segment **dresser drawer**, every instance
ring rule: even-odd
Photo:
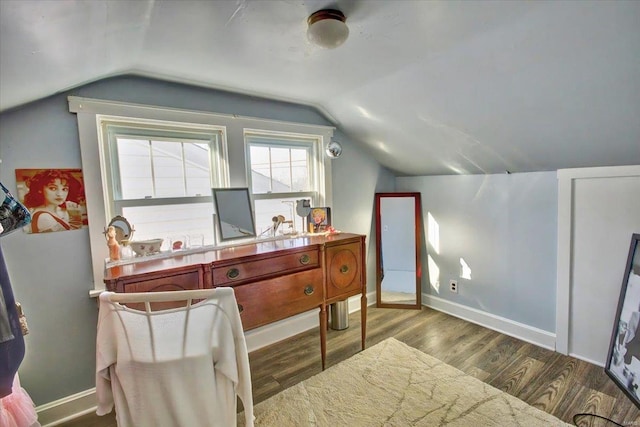
[[[200,270],[195,270],[188,272],[183,272],[175,274],[165,274],[154,277],[151,276],[133,277],[118,280],[116,285],[117,289],[112,290],[118,292],[147,292],[198,289],[202,287],[200,284]]]
[[[241,311],[241,317],[244,330],[255,328],[320,306],[323,300],[322,270],[318,268],[312,270],[267,280],[234,287],[235,295]]]
[[[199,279],[200,275],[199,271],[190,272],[164,276],[151,279],[147,278],[142,280],[128,280],[117,284],[122,286],[122,292],[130,293],[137,292],[152,292],[171,291],[192,290],[201,288]],[[184,306],[186,303],[182,302],[157,302],[151,303],[152,310],[161,310]],[[126,305],[130,308],[141,310],[145,310],[145,303],[130,303]]]
[[[327,263],[326,267],[327,273],[327,298],[332,298],[342,296],[347,297],[362,291],[363,284],[362,267],[361,262],[362,256],[361,245],[360,242],[328,247],[326,250]]]
[[[315,268],[319,267],[319,254],[317,249],[310,249],[310,250],[293,253],[256,260],[235,263],[219,267],[214,267],[212,270],[213,286],[234,286],[234,285],[265,279],[278,275],[291,273]]]

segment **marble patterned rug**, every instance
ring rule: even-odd
[[[526,403],[393,338],[388,338],[382,342],[256,405],[255,412],[257,427],[310,426],[319,427],[350,426],[458,426],[462,427],[475,426],[571,426],[557,418]],[[238,418],[238,425],[244,426],[242,414]]]

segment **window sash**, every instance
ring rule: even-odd
[[[224,140],[224,132],[222,128],[200,129],[196,126],[192,129],[185,129],[186,124],[165,124],[128,122],[122,123],[106,121],[103,125],[105,148],[105,173],[109,184],[106,189],[107,197],[106,201],[108,216],[122,215],[125,208],[130,207],[141,207],[186,204],[200,204],[204,202],[213,203],[213,199],[210,193],[210,187],[227,185],[228,177],[224,176],[226,163],[222,157],[224,150],[222,144]],[[209,191],[204,195],[185,195],[160,196],[154,192],[142,198],[138,197],[125,198],[123,192],[118,143],[125,139],[150,141],[151,145],[154,141],[181,144],[188,143],[207,144],[209,148],[208,162],[209,166]],[[154,186],[156,178],[151,170],[151,182]],[[184,168],[181,176],[185,183],[186,178]],[[150,152],[151,162],[154,156]],[[180,161],[185,162],[184,155]]]
[[[131,189],[127,191],[123,187],[125,180],[123,176],[123,170],[130,172],[130,168],[124,162],[135,160],[137,156],[147,164],[136,164],[134,168],[149,168],[149,174],[143,178],[149,181],[148,192],[145,197],[161,198],[181,196],[188,196],[190,187],[196,186],[198,179],[198,171],[206,176],[206,187],[211,189],[211,173],[213,161],[210,154],[212,143],[208,141],[177,140],[164,138],[147,138],[116,135],[112,151],[112,158],[117,159],[118,166],[113,172],[114,184],[114,199],[119,200],[132,199],[137,198],[126,194],[135,190]],[[178,163],[182,189],[182,194],[163,195],[161,183],[165,178],[158,173],[163,167],[162,163],[165,163],[164,168],[169,168],[168,162]],[[200,149],[206,146],[206,166],[198,164],[196,160],[191,158],[190,151]],[[134,153],[135,147],[126,147],[126,145],[138,146],[138,153]],[[163,143],[169,144],[163,147]],[[176,152],[171,152],[172,148]]]
[[[304,230],[306,222],[296,214],[295,207],[296,200],[309,199],[312,205],[319,206],[323,199],[323,188],[320,184],[319,170],[323,160],[318,156],[321,152],[322,140],[321,136],[298,135],[283,133],[266,133],[252,132],[245,135],[245,144],[246,148],[248,184],[254,205],[254,214],[258,233],[268,233],[272,225],[272,218],[277,215],[283,214],[286,220],[291,222],[289,230],[284,226],[280,228],[281,232],[294,231],[300,232]],[[291,191],[273,191],[273,186],[268,192],[254,192],[253,174],[252,147],[264,147],[280,149],[297,149],[306,151],[305,162],[307,187],[298,191],[293,190],[293,179],[290,184]],[[269,157],[267,167],[273,169],[272,158]],[[294,167],[290,154],[288,168]],[[272,180],[276,179],[274,174],[270,172],[268,178]],[[281,206],[276,202],[281,201]]]
[[[321,161],[318,157],[320,151],[318,147],[322,143],[322,138],[315,136],[304,136],[285,133],[278,133],[270,132],[263,135],[253,132],[245,134],[246,157],[247,171],[247,182],[254,199],[263,198],[265,194],[280,194],[287,198],[297,194],[312,193],[315,202],[321,192],[319,184],[319,169],[318,165]],[[306,152],[306,165],[307,171],[306,176],[307,188],[299,190],[281,191],[280,192],[271,190],[264,193],[254,191],[253,172],[253,167],[251,155],[251,147],[258,147],[305,150]],[[273,170],[273,162],[269,159],[269,169]],[[268,177],[271,181],[275,180],[272,172]],[[290,157],[289,164],[289,169],[294,167]],[[290,182],[289,188],[292,188],[294,182]]]

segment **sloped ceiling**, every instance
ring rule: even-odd
[[[248,0],[204,1],[138,0],[134,1],[2,0],[0,4],[0,112],[105,77],[131,73],[313,105],[353,140],[365,147],[384,165],[401,175],[466,174],[537,171],[576,167],[640,164],[640,1],[392,1]],[[306,17],[325,6],[344,11],[351,35],[345,44],[334,50],[322,50],[306,40]]]

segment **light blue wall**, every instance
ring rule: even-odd
[[[414,191],[422,193],[423,220],[426,228],[428,211],[439,224],[440,253],[427,243],[427,252],[440,268],[440,286],[438,292],[425,281],[423,292],[550,332],[555,332],[557,225],[557,184],[555,171],[517,174],[411,177],[403,177],[396,180],[397,191]],[[462,256],[472,270],[471,280],[460,279],[460,260]],[[448,286],[450,278],[458,280],[459,294],[450,292]]]
[[[94,387],[96,311],[96,301],[87,295],[93,286],[90,262],[88,230],[84,229],[57,233],[29,235],[19,231],[2,238],[0,242],[11,277],[13,290],[26,312],[31,332],[26,338],[27,352],[19,372],[22,384],[38,406]],[[312,124],[330,125],[314,108],[224,92],[134,77],[119,77],[98,82],[0,114],[0,180],[12,191],[16,191],[15,168],[81,168],[76,116],[68,112],[67,95],[240,115]],[[343,156],[332,161],[333,195],[332,213],[334,225],[341,230],[369,235],[371,228],[373,196],[377,188],[388,189],[394,186],[394,177],[338,130],[334,135],[343,143]],[[375,289],[375,277],[369,273],[369,290]],[[243,171],[232,171],[233,174],[245,175]],[[232,145],[243,141],[228,141]]]

